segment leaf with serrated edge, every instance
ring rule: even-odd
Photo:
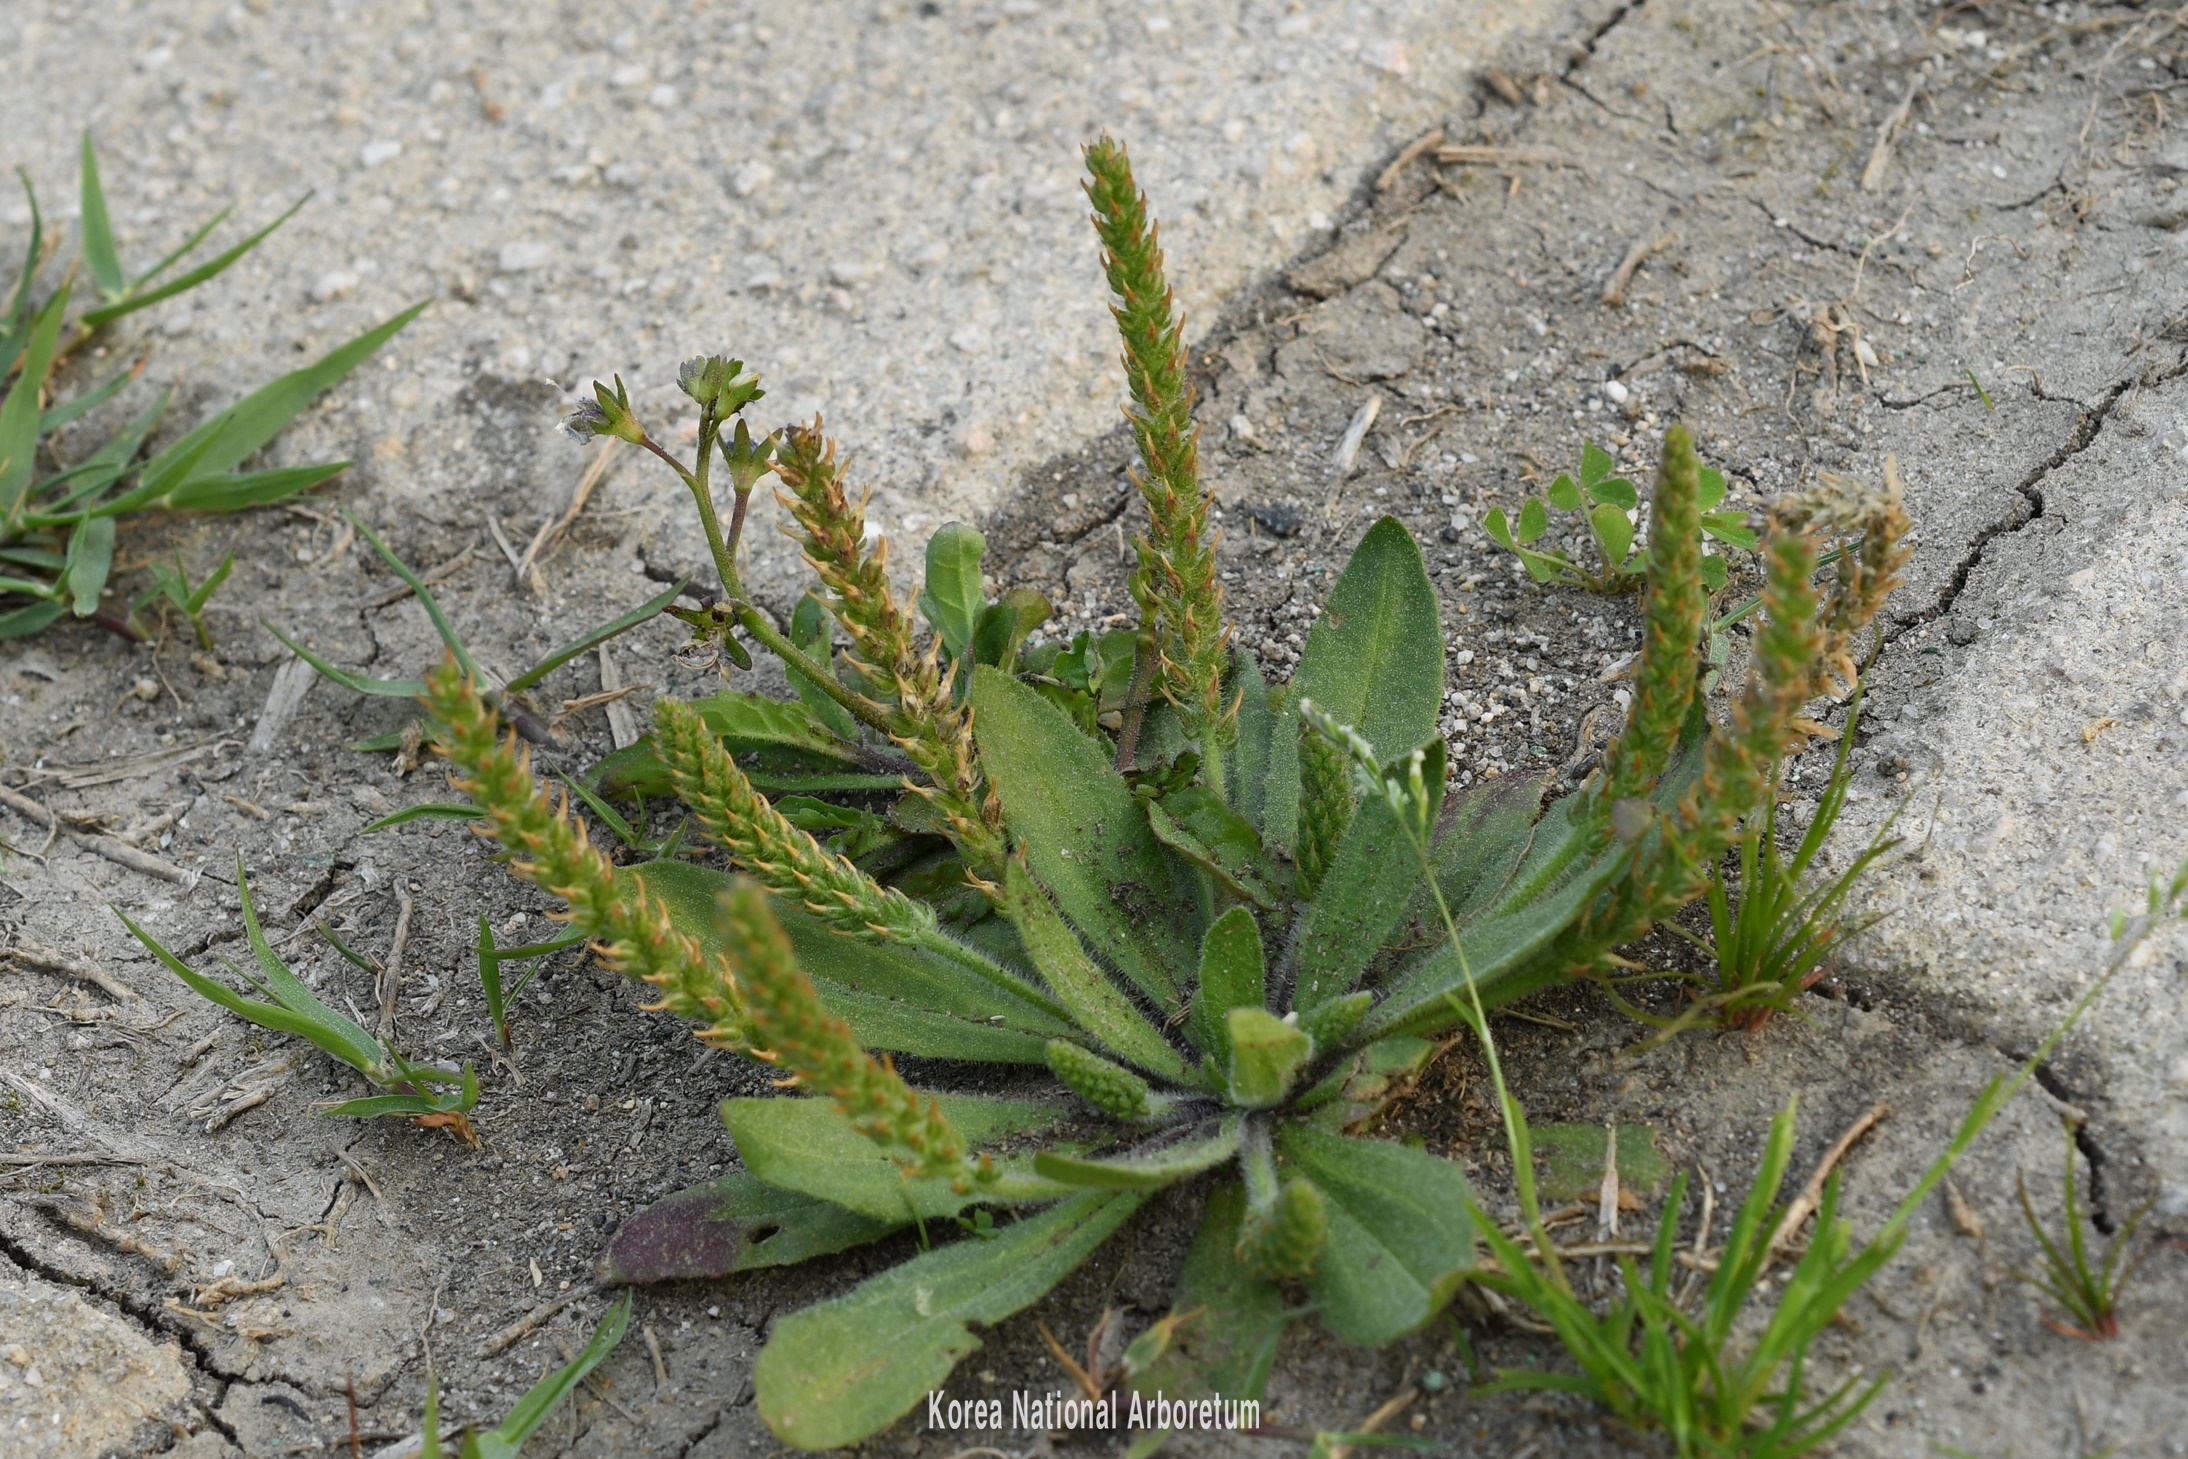
[[[858,1441],[883,1428],[943,1384],[957,1363],[980,1346],[969,1325],[1001,1322],[1043,1296],[1083,1261],[1137,1209],[1145,1193],[1123,1191],[1080,1194],[1035,1217],[1005,1226],[992,1240],[964,1239],[921,1255],[867,1280],[844,1296],[778,1319],[753,1370],[758,1412],[778,1438],[804,1449],[832,1448]]]
[[[1181,1002],[1174,970],[1191,967],[1197,958],[1198,912],[1182,891],[1176,867],[1148,828],[1146,813],[1105,752],[1047,699],[991,667],[977,668],[971,693],[980,757],[1003,804],[1005,818],[1035,877],[1092,947],[1167,1012]]]
[[[747,1169],[771,1185],[809,1195],[884,1221],[951,1217],[972,1203],[1009,1204],[1053,1200],[1069,1189],[1033,1174],[1030,1156],[1013,1156],[995,1161],[1000,1173],[996,1181],[956,1193],[946,1176],[907,1178],[893,1159],[825,1098],[731,1098],[720,1111]],[[1064,1104],[964,1095],[935,1095],[944,1115],[970,1145],[1051,1129],[1069,1113]]]
[[[1466,1210],[1470,1189],[1458,1164],[1390,1141],[1351,1139],[1295,1122],[1282,1127],[1278,1148],[1285,1165],[1309,1176],[1325,1196],[1330,1225],[1328,1240],[1307,1283],[1325,1325],[1340,1338],[1372,1347],[1418,1328],[1448,1301],[1474,1260],[1474,1235]]]

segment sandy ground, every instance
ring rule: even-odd
[[[671,422],[671,362],[727,339],[769,370],[779,413],[826,408],[876,489],[901,562],[947,516],[978,515],[1000,580],[1039,587],[1067,606],[1068,627],[1123,607],[1119,535],[1133,531],[1098,285],[1074,201],[1073,146],[1098,124],[1133,143],[1201,333],[1195,352],[1240,638],[1278,677],[1351,542],[1381,512],[1402,516],[1429,549],[1449,648],[1446,723],[1462,779],[1581,765],[1619,686],[1605,677],[1631,641],[1632,606],[1522,579],[1483,538],[1481,515],[1569,465],[1584,437],[1638,467],[1682,419],[1759,508],[1824,470],[1874,479],[1890,453],[1906,476],[1917,556],[1895,599],[1858,752],[1847,846],[1900,807],[1918,852],[1873,887],[1888,917],[1793,1019],[1647,1052],[1597,993],[1545,994],[1502,1023],[1535,1118],[1650,1123],[1662,1149],[1735,1194],[1774,1110],[1801,1099],[1796,1171],[1880,1097],[1891,1111],[1845,1164],[1856,1228],[1870,1229],[1983,1082],[2028,1050],[2101,965],[2104,910],[2188,853],[2187,37],[2164,12],[1828,4],[1780,15],[1712,0],[1579,9],[825,6],[796,28],[764,13],[533,17],[520,29],[480,12],[137,10],[111,35],[69,9],[29,20],[1,103],[50,217],[80,121],[98,129],[129,257],[148,255],[219,199],[264,216],[317,184],[316,201],[220,286],[86,362],[83,379],[156,344],[148,381],[183,380],[182,422],[419,296],[440,301],[270,453],[359,463],[307,510],[145,524],[125,536],[123,561],[177,546],[197,565],[236,548],[236,579],[215,605],[212,667],[76,625],[0,650],[7,781],[87,820],[35,856],[8,855],[11,942],[55,945],[97,962],[138,995],[127,1002],[49,972],[0,981],[0,1145],[72,1160],[0,1175],[0,1453],[311,1453],[348,1442],[351,1390],[369,1443],[411,1432],[430,1366],[458,1417],[490,1416],[582,1339],[603,1303],[586,1279],[607,1232],[654,1198],[735,1161],[713,1104],[765,1077],[711,1057],[608,974],[566,954],[528,997],[505,1065],[480,1042],[485,1023],[467,949],[479,911],[528,941],[550,904],[510,881],[456,828],[357,829],[392,805],[446,796],[344,743],[401,726],[402,706],[316,687],[253,749],[284,654],[261,618],[373,673],[422,669],[436,652],[334,508],[359,511],[421,566],[458,562],[440,590],[462,632],[511,669],[703,559],[671,481],[618,463],[535,586],[520,587],[496,533],[520,546],[566,503],[584,458],[553,432],[554,384],[621,368]],[[2187,1453],[2188,1037],[2178,936],[2150,947],[1956,1176],[1973,1223],[1926,1210],[1904,1255],[1823,1344],[1821,1376],[1889,1368],[1893,1382],[1840,1445],[1851,1454]],[[371,987],[309,934],[314,915],[378,954],[406,919],[397,1031],[426,1054],[474,1059],[484,1153],[395,1125],[318,1118],[314,1102],[356,1092],[354,1080],[194,1000],[122,932],[110,901],[206,961],[235,948],[240,849],[262,908],[305,975],[369,1009]],[[749,1363],[776,1311],[791,1310],[899,1257],[898,1246],[845,1261],[640,1295],[662,1370],[634,1338],[538,1444],[539,1453],[762,1454]],[[1627,1439],[1574,1407],[1465,1398],[1447,1328],[1375,1354],[1298,1330],[1280,1357],[1271,1408],[1286,1423],[1349,1425],[1412,1386],[1411,1409],[1455,1453],[1628,1453]],[[2056,1212],[2061,1110],[2084,1114],[2078,1159],[2103,1224],[2150,1204],[2117,1343],[2061,1337],[2011,1271],[2035,1260],[2013,1185]],[[990,1333],[952,1385],[970,1394],[1058,1380],[1035,1323],[1084,1334],[1106,1306],[1133,1328],[1166,1308],[1197,1196],[1166,1201],[1034,1311]],[[1479,1070],[1454,1052],[1391,1121],[1504,1184]],[[677,658],[671,623],[620,641],[612,670],[653,693],[702,693],[719,679]],[[1043,1449],[1031,1435],[923,1435],[910,1423],[869,1446],[878,1453]],[[762,521],[754,577],[787,610],[795,565]],[[1472,1327],[1490,1360],[1549,1361],[1551,1350],[1496,1325]],[[93,849],[100,834],[159,855],[185,883],[144,876]],[[569,719],[571,769],[609,745],[599,709]],[[492,1337],[565,1290],[579,1295],[533,1334]],[[1787,776],[1797,824],[1821,782],[1816,756]],[[1346,477],[1332,459],[1372,398],[1373,423]],[[572,699],[602,686],[589,658],[548,683]],[[1398,152],[1442,127],[1450,160]],[[209,1131],[225,1097],[273,1097]],[[11,816],[14,846],[40,852],[44,828]]]

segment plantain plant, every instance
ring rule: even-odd
[[[776,1435],[801,1448],[848,1444],[891,1423],[979,1345],[972,1332],[1038,1300],[1160,1192],[1193,1183],[1205,1200],[1173,1320],[1145,1345],[1135,1382],[1176,1395],[1258,1396],[1283,1327],[1307,1311],[1341,1339],[1383,1344],[1427,1322],[1470,1271],[1476,1236],[1460,1166],[1368,1133],[1456,1026],[1553,981],[1615,966],[1615,950],[1699,892],[1806,723],[1802,707],[1852,671],[1848,645],[1889,589],[1904,521],[1895,498],[1788,503],[1766,548],[1765,607],[1746,690],[1713,726],[1698,694],[1707,594],[1701,566],[1701,469],[1684,429],[1668,432],[1656,489],[1643,651],[1630,720],[1594,782],[1544,810],[1545,780],[1511,777],[1447,796],[1441,618],[1418,548],[1395,518],[1371,526],[1335,586],[1289,685],[1268,686],[1226,622],[1180,331],[1153,225],[1122,148],[1105,138],[1086,149],[1090,198],[1121,336],[1148,524],[1130,583],[1141,621],[1129,637],[1025,648],[1047,605],[1026,597],[987,603],[968,533],[929,553],[922,635],[817,420],[753,442],[741,416],[759,392],[737,361],[694,360],[681,377],[702,411],[695,464],[654,441],[618,389],[600,387],[573,427],[629,439],[668,461],[697,496],[724,592],[686,621],[733,659],[750,639],[784,660],[796,701],[739,694],[657,703],[654,732],[592,777],[597,793],[673,793],[704,835],[690,853],[618,866],[539,782],[481,686],[453,660],[429,674],[423,698],[464,789],[516,874],[553,893],[608,964],[659,989],[658,1008],[698,1021],[701,1040],[770,1064],[807,1096],[732,1100],[722,1110],[745,1167],[626,1222],[606,1257],[617,1281],[712,1275],[803,1260],[916,1227],[921,1252],[836,1298],[778,1320],[756,1369],[757,1404]],[[758,460],[769,466],[819,587],[784,631],[745,597],[735,555]],[[967,1065],[1021,1066],[1016,1083],[985,1073],[975,1091],[913,1088],[892,1066],[894,1054],[921,1056],[945,1086]],[[1862,536],[1822,601],[1812,583],[1819,534],[1851,527]],[[726,534],[707,471],[717,450],[735,493]]]

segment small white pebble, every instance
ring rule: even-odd
[[[1630,390],[1623,382],[1614,379],[1605,382],[1602,388],[1602,392],[1605,398],[1615,405],[1624,405],[1630,397]]]
[[[345,297],[354,291],[360,281],[357,273],[341,270],[334,270],[323,274],[316,280],[309,291],[311,300],[316,303],[326,303]]]
[[[402,152],[404,146],[399,140],[387,139],[367,143],[360,150],[360,160],[363,167],[370,169],[392,160]]]

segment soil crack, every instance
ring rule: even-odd
[[[2046,502],[2042,488],[2043,480],[2091,446],[2123,396],[2138,382],[2134,375],[2115,382],[2094,405],[2080,408],[2075,427],[2057,449],[2013,488],[2021,499],[2021,508],[2002,521],[1980,530],[1942,588],[1934,606],[1904,621],[1909,624],[1932,621],[1947,615],[1965,588],[1975,567],[1983,560],[1990,542],[2001,535],[2018,532],[2045,514]]]
[[[169,1323],[165,1309],[152,1306],[150,1298],[70,1271],[40,1256],[26,1242],[0,1229],[0,1254],[22,1269],[56,1285],[91,1294],[104,1300],[115,1312],[139,1328],[149,1339],[172,1338],[191,1358],[212,1388],[210,1401],[198,1404],[201,1417],[233,1444],[242,1445],[237,1433],[217,1412],[233,1380],[213,1366],[210,1345],[183,1325]]]
[[[2092,1121],[2087,1112],[2087,1105],[2047,1062],[2039,1062],[2034,1069],[2035,1080],[2061,1104],[2068,1107],[2074,1145],[2089,1165],[2089,1176],[2086,1205],[2093,1225],[2099,1233],[2109,1237],[2116,1232],[2117,1223],[2110,1208],[2110,1192],[2105,1170],[2110,1158],[2091,1131]]]

